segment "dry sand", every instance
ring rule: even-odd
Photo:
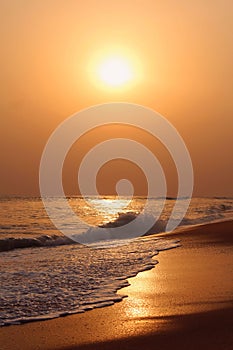
[[[162,252],[156,258],[160,263],[152,270],[140,273],[134,278],[130,279],[131,286],[123,289],[118,293],[130,296],[121,302],[110,307],[95,310],[81,314],[56,319],[49,321],[31,323],[15,326],[3,327],[0,331],[0,350],[38,350],[57,349],[61,350],[76,349],[82,350],[127,349],[157,349],[164,350],[168,349],[223,350],[233,349],[233,281],[232,277],[233,255],[232,247],[233,239],[233,221],[210,224],[192,228],[179,229],[177,233],[167,234],[166,238],[181,239],[182,246],[173,250]]]

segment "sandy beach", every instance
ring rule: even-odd
[[[139,349],[195,349],[230,350],[233,346],[233,307],[232,294],[233,288],[232,273],[233,253],[232,249],[233,235],[233,221],[227,221],[180,229],[173,233],[164,235],[168,238],[181,239],[181,247],[167,251],[160,252],[156,259],[160,263],[152,270],[143,272],[130,279],[130,286],[120,290],[119,294],[129,295],[123,301],[112,306],[94,310],[81,314],[45,321],[5,327],[0,329],[0,350],[46,350],[57,349],[61,350],[76,349]]]

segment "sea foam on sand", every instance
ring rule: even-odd
[[[152,258],[161,250],[175,248],[180,244],[176,241],[169,241],[153,237],[151,238],[137,239],[128,244],[102,249],[93,249],[79,245],[66,245],[50,248],[31,248],[0,253],[1,275],[1,292],[0,303],[1,307],[0,324],[6,325],[56,317],[81,312],[95,308],[111,305],[124,297],[115,295],[117,290],[128,285],[128,278],[134,276],[139,272],[153,268],[157,261]]]

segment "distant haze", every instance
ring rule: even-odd
[[[152,108],[167,118],[177,129],[183,138],[189,150],[193,163],[195,179],[194,196],[233,196],[233,164],[232,160],[233,118],[233,43],[232,39],[233,27],[233,2],[229,0],[199,0],[131,1],[87,0],[83,1],[67,0],[35,1],[17,0],[1,1],[0,8],[1,51],[0,59],[1,65],[0,107],[1,125],[1,168],[0,195],[39,195],[38,176],[40,157],[47,140],[55,128],[68,117],[83,108],[104,102],[121,101],[136,103]],[[164,169],[168,184],[168,195],[176,195],[177,187],[176,169],[169,155],[162,145],[150,135],[137,129],[124,126],[104,126],[90,132],[74,145],[67,157],[64,166],[64,187],[67,194],[78,194],[77,177],[78,166],[85,153],[97,143],[112,137],[129,137],[143,143],[156,154]],[[138,62],[140,78],[126,88],[116,90],[96,84],[95,77],[90,70],[89,62],[103,52],[112,52],[126,53],[133,62]],[[99,191],[104,194],[114,193],[116,182],[121,178],[129,178],[134,183],[136,194],[145,194],[147,189],[144,175],[136,166],[121,160],[116,160],[105,165],[98,175],[97,183]]]

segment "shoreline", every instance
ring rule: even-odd
[[[90,349],[153,349],[159,345],[163,349],[187,349],[230,349],[233,343],[232,326],[233,321],[232,284],[231,280],[232,266],[233,220],[191,227],[183,227],[172,233],[156,235],[156,236],[173,239],[180,239],[182,246],[175,249],[159,252],[156,258],[159,262],[153,270],[141,272],[135,277],[129,279],[131,285],[118,291],[118,294],[127,294],[128,298],[112,306],[83,313],[47,321],[8,326],[0,329],[0,336],[1,350],[13,350]]]

